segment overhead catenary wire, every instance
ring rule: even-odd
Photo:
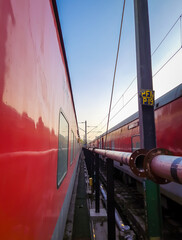
[[[180,34],[181,44],[181,48],[182,46],[182,14],[180,17]]]
[[[125,0],[124,0],[123,5],[123,7],[121,21],[120,29],[119,38],[117,52],[116,58],[114,71],[113,82],[112,86],[111,95],[109,109],[108,118],[106,132],[105,145],[106,147],[107,139],[107,134],[109,125],[110,115],[112,103],[113,94],[114,90],[115,79],[117,66],[118,59],[120,46],[121,36],[122,29],[124,16],[125,4]]]
[[[155,77],[167,64],[168,63],[172,60],[177,53],[182,49],[182,47],[181,45],[179,49],[178,47],[178,50],[165,62],[155,73],[152,77]]]
[[[112,111],[121,99],[123,97],[124,97],[125,94],[134,82],[135,81],[137,77],[135,76],[134,78],[126,89],[117,101],[111,109]]]
[[[178,22],[180,22],[180,46],[172,56],[153,74],[153,78],[154,77],[170,62],[177,54],[182,48],[182,13],[177,19],[169,30],[162,39],[154,50],[151,55],[153,57],[157,51],[166,39]],[[119,102],[124,96],[135,81],[136,81],[137,77],[135,76],[130,83],[126,89],[123,93],[119,98],[111,109],[111,111],[116,107]],[[124,104],[110,120],[111,121],[120,111],[126,107],[131,100],[135,97],[137,93],[135,93],[129,100],[126,104]],[[108,113],[99,123],[97,126],[98,127],[103,123],[108,116]],[[101,130],[107,125],[105,124],[104,123],[103,127],[99,128]],[[89,131],[92,132],[92,131],[93,130]],[[110,116],[109,117],[110,119]]]
[[[180,23],[181,22],[181,18],[182,16],[181,14],[169,30],[161,41],[152,53],[152,57],[155,53],[165,40],[169,34],[175,26],[180,19]]]
[[[114,119],[120,111],[126,107],[132,100],[133,98],[134,100],[134,97],[139,93],[136,93],[125,103],[126,104],[121,107],[123,108],[120,108],[116,114],[110,119],[110,121]],[[102,130],[106,125],[106,124],[100,129]]]
[[[110,121],[114,118],[115,118],[116,115],[124,108],[128,105],[131,101],[138,93],[139,92],[136,93],[127,101],[125,105],[123,105],[123,107],[119,109],[117,113],[110,119]]]
[[[182,44],[169,59],[154,73],[152,77],[154,78],[169,62],[173,59],[182,48]],[[110,119],[110,121],[125,107],[127,106],[125,105],[129,105],[128,104],[137,94],[136,92],[128,101],[127,103],[122,106],[122,108],[120,108],[116,114]],[[117,104],[122,97],[127,91],[136,79],[138,77],[135,77],[132,81],[128,87],[118,100],[114,106]],[[177,20],[173,26],[174,27],[179,19],[181,20],[181,18],[182,14]],[[172,28],[171,28],[169,32],[168,32],[164,38],[165,39],[167,35],[168,35]],[[162,40],[159,45],[162,45],[160,44],[164,41]],[[157,51],[155,49],[154,52],[152,55]],[[157,48],[158,50],[158,47]]]
[[[151,57],[152,56],[157,52],[157,51],[162,44],[165,40],[169,34],[176,25],[179,20],[180,22],[180,33],[181,47],[182,49],[182,15],[180,15],[172,26],[160,42],[157,46],[152,53]],[[119,98],[111,109],[111,111],[112,111],[122,98],[126,93],[131,86],[135,81],[138,78],[135,76],[126,89],[123,93]],[[173,56],[153,75],[153,77],[170,61],[173,57]],[[108,116],[108,113],[99,123],[97,126],[97,127],[101,125]],[[180,49],[180,48],[173,54],[176,55],[177,53]]]
[[[182,46],[179,46],[181,47],[177,49],[177,50],[165,63],[154,73],[152,77],[154,77],[168,64],[177,54],[182,48]],[[121,107],[114,115],[110,120],[110,121],[114,119],[119,113],[121,110],[125,108],[138,93],[137,92]],[[101,128],[102,130],[106,125],[106,124]]]
[[[179,49],[161,66],[153,75],[154,78],[170,60],[181,50],[182,46],[182,15],[180,15],[169,30],[165,35],[158,45],[157,46],[152,53],[152,57],[155,54],[165,40],[168,36],[172,30],[176,25],[178,22],[179,20],[180,22],[180,35],[181,45]],[[126,89],[123,93],[119,98],[111,109],[111,112],[114,109],[119,102],[124,96],[128,90],[130,88],[137,78],[136,76],[135,76]],[[97,127],[101,125],[108,116],[108,113],[99,123],[97,126]],[[118,114],[128,103],[128,102],[118,110]],[[116,114],[109,120],[111,121],[113,119]],[[100,129],[103,129],[106,125],[105,123],[104,126]]]
[[[176,52],[160,67],[153,75],[152,77],[154,77],[168,64],[177,54],[182,48],[182,46],[179,47],[181,48],[178,48]],[[123,105],[114,115],[110,120],[110,121],[114,119],[119,113],[120,111],[126,107],[137,94],[137,92],[126,102],[127,103]],[[106,125],[106,124],[100,129],[102,130]]]

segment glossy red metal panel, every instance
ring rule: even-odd
[[[157,148],[164,148],[169,150],[175,155],[182,156],[182,123],[181,119],[182,113],[182,96],[174,101],[167,104],[163,106],[155,111],[156,136],[157,140]],[[137,136],[134,143],[139,145],[139,138],[138,136],[139,132],[139,128],[138,126],[132,129],[127,129],[130,123],[108,134],[108,140],[109,148],[112,149],[112,141],[114,141],[114,149],[118,151],[123,151],[132,152],[132,137]],[[134,124],[139,120],[136,120],[131,123]]]
[[[169,149],[174,155],[177,155],[182,156],[182,119],[182,96],[174,101],[160,108],[156,111],[155,112],[156,133],[157,143],[157,147]]]
[[[59,111],[61,107],[70,123],[70,131],[73,130],[76,136],[76,122],[66,70],[63,56],[58,38],[57,28],[51,3],[51,1],[37,0],[18,1],[0,0],[0,27],[1,31],[0,44],[0,128],[1,135],[0,146],[0,210],[1,214],[0,221],[0,239],[14,240],[37,239],[51,239],[51,238],[67,192],[72,174],[76,164],[76,159],[71,166],[68,162],[68,172],[63,182],[57,191],[57,178],[58,124]],[[70,151],[69,153],[69,163],[70,161]]]
[[[139,127],[138,127],[128,130],[128,124],[124,126],[111,133],[110,137],[107,138],[111,141],[113,140],[115,142],[114,146],[116,151],[124,151],[131,152],[132,150],[132,141],[131,137],[137,135],[139,131]],[[139,120],[136,120],[132,122],[134,123],[138,121]]]

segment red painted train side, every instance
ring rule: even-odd
[[[1,135],[0,152],[0,239],[7,240],[35,240],[62,239],[64,227],[75,176],[79,156],[78,135],[78,128],[69,76],[58,18],[57,19],[56,1],[46,0],[33,0],[21,1],[0,0],[0,28],[1,32],[0,43],[0,128]],[[68,161],[66,174],[58,189],[57,186],[58,148],[59,117],[60,111],[63,112],[69,125]],[[71,162],[72,132],[78,141],[74,140],[74,159],[72,165]]]
[[[168,93],[163,96],[156,101],[155,118],[156,133],[157,147],[169,149],[174,155],[182,156],[182,85],[180,85]],[[107,149],[111,149],[119,151],[131,152],[136,149],[139,148],[140,144],[139,129],[139,125],[138,114],[134,114],[134,115],[130,117],[116,126],[111,129],[108,134],[107,141]],[[105,133],[103,135],[91,143],[89,144],[99,147],[104,148],[105,138]]]
[[[156,137],[157,143],[157,147],[165,148],[171,151],[174,155],[178,156],[182,156],[182,84],[181,84],[175,88],[157,100],[156,99],[155,112]],[[138,116],[138,112],[127,119],[123,121],[109,131],[107,139],[107,144],[106,148],[115,150],[120,151],[131,152],[139,148],[140,148],[139,123]],[[162,196],[165,201],[172,200],[177,203],[182,205],[182,186],[179,184],[171,182],[173,183],[165,184],[160,186]],[[135,176],[130,170],[128,166],[121,166],[116,161],[113,165],[123,173],[123,177],[124,181],[130,181],[130,178],[134,179],[138,182],[143,180]],[[101,148],[105,148],[105,133],[91,143],[89,145]]]

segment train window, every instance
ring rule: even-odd
[[[115,145],[114,141],[111,141],[111,149],[114,150],[115,149]]]
[[[131,137],[131,144],[132,152],[137,150],[140,149],[140,135],[138,134],[134,135]]]
[[[156,108],[160,107],[159,106],[159,103],[156,103]]]
[[[101,147],[103,150],[104,146],[104,139],[102,137],[102,142]]]
[[[139,122],[136,122],[132,123],[129,125],[128,126],[128,130],[132,129],[139,126]]]
[[[70,164],[74,163],[73,162],[74,154],[74,134],[72,130],[71,132],[71,160]]]
[[[57,179],[57,186],[59,187],[65,176],[67,172],[68,155],[68,151],[69,131],[69,127],[68,122],[64,116],[63,113],[60,113],[59,124],[59,137],[58,156],[58,162]]]
[[[74,141],[74,145],[75,149],[74,154],[74,159],[76,156],[76,151],[77,151],[76,147],[77,147],[76,141],[76,137],[75,135]]]

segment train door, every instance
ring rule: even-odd
[[[102,143],[101,148],[104,149],[104,140],[102,136]]]
[[[131,146],[132,152],[136,151],[136,150],[140,149],[140,136],[138,133],[137,135],[133,135],[131,138]]]
[[[115,144],[113,139],[111,142],[111,150],[115,150]]]
[[[101,137],[99,140],[99,148],[103,148],[102,147]]]

